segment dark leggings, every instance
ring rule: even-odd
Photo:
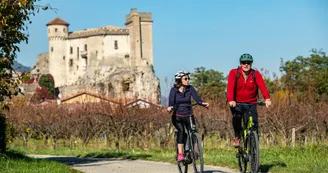
[[[184,124],[189,130],[190,126],[190,122],[189,117],[179,117],[174,114],[172,116],[172,122],[175,127],[176,128],[178,132],[177,133],[177,143],[180,144],[184,144],[184,137],[185,131]],[[190,116],[192,117],[192,121],[195,126],[196,124],[195,125],[195,120],[194,116]]]
[[[242,117],[243,113],[247,113],[247,112],[251,111],[253,116],[253,120],[254,126],[253,126],[257,132],[258,135],[258,116],[257,109],[256,105],[238,105],[240,106],[230,108],[233,116],[232,118],[232,122],[234,130],[235,137],[236,137],[240,138],[240,134],[242,127]],[[247,119],[249,118],[247,117],[246,117]]]

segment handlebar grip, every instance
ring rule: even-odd
[[[263,102],[258,102],[257,104],[260,106],[264,106],[267,105]]]

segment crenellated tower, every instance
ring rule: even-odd
[[[126,22],[125,24],[127,29],[129,29],[130,39],[130,49],[131,65],[134,66],[149,66],[153,65],[153,59],[152,28],[152,13],[148,12],[137,12],[137,8],[132,8],[130,12],[126,17]]]
[[[68,29],[69,23],[68,23],[63,20],[59,18],[56,18],[48,23],[47,24],[48,33],[49,49],[49,73],[54,77],[55,83],[55,87],[65,85],[66,83],[66,69],[67,63],[66,53],[67,49]]]

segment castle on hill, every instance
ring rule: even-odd
[[[159,79],[154,75],[153,64],[152,22],[152,13],[148,12],[138,12],[136,8],[132,8],[125,18],[125,27],[110,26],[106,26],[98,28],[93,28],[77,31],[69,31],[69,23],[60,18],[56,18],[46,24],[48,33],[49,47],[49,51],[38,55],[36,64],[31,71],[32,75],[50,74],[54,77],[55,87],[59,89],[63,97],[69,96],[82,90],[97,90],[95,86],[101,81],[102,85],[103,94],[112,97],[131,97],[145,99],[158,103],[160,91],[159,86]]]

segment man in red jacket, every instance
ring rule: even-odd
[[[233,143],[233,147],[239,147],[239,142],[241,127],[241,121],[242,117],[241,112],[252,111],[253,115],[254,126],[257,131],[258,127],[258,116],[256,106],[257,99],[258,93],[258,87],[262,93],[265,100],[266,107],[271,106],[270,95],[260,72],[251,68],[253,61],[253,57],[249,54],[243,54],[240,58],[240,66],[236,69],[232,69],[229,73],[228,77],[227,92],[227,99],[233,116],[232,120],[235,136]],[[248,103],[252,104],[248,106],[242,105],[237,109],[240,111],[236,111],[236,103]]]

